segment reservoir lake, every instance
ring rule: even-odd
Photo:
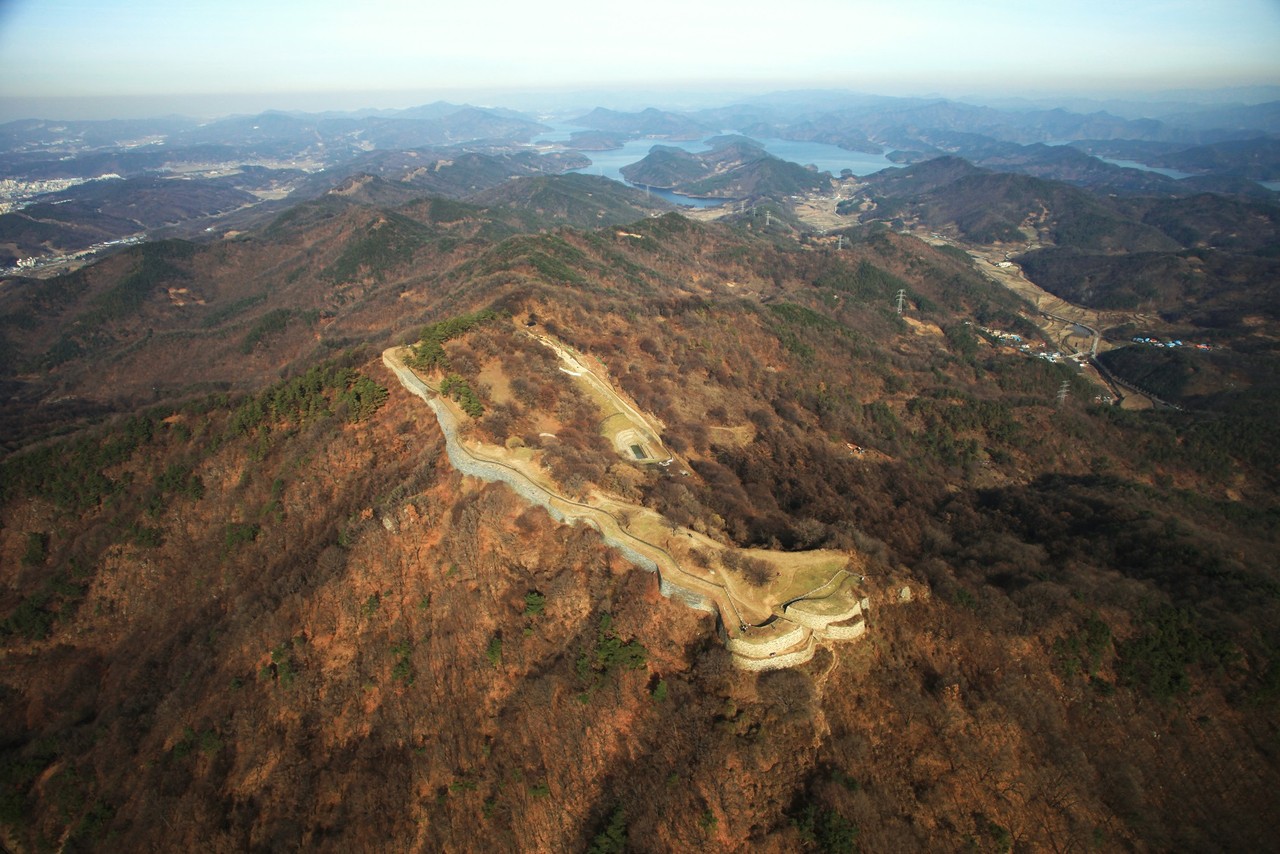
[[[889,160],[886,156],[846,150],[834,145],[803,141],[752,137],[771,155],[805,166],[812,165],[837,177],[844,168],[860,177],[900,165]],[[655,145],[678,147],[691,152],[702,152],[710,149],[705,141],[715,136],[738,133],[730,129],[696,140],[635,139],[626,141],[621,148],[607,151],[580,151],[593,162],[588,166],[572,171],[603,176],[628,184],[620,173],[621,168],[644,158]],[[572,132],[592,130],[584,127],[545,121],[552,129],[532,139],[533,144],[559,142],[567,146]],[[1112,165],[1157,173],[1176,180],[1191,177],[1192,173],[1150,166],[1136,161],[1093,156]],[[652,188],[650,193],[675,204],[691,207],[713,207],[726,203],[727,199],[701,199],[678,195],[669,191]],[[1261,185],[1272,191],[1280,191],[1280,181],[1259,181]],[[1049,144],[1062,145],[1066,141],[1055,141]]]
[[[1135,161],[1107,158],[1094,155],[1098,159],[1113,165],[1157,173],[1173,179],[1181,180],[1190,177],[1194,174],[1171,169],[1155,167]],[[1258,181],[1257,183],[1266,188],[1273,191],[1280,191],[1280,181]]]
[[[850,169],[854,175],[861,176],[899,165],[880,155],[845,150],[837,146],[820,143],[753,137],[771,155],[805,166],[812,165],[837,177],[843,169]],[[710,149],[705,140],[735,131],[723,131],[700,140],[630,139],[620,148],[607,151],[581,151],[593,164],[574,171],[607,177],[625,183],[620,171],[625,166],[642,160],[654,145],[678,147],[691,152],[704,152]],[[725,203],[727,199],[699,199],[678,195],[664,190],[652,189],[651,193],[675,204],[696,207],[712,207]],[[590,130],[582,127],[552,124],[552,130],[534,138],[533,143],[561,142],[567,145],[571,132]]]
[[[1097,159],[1112,165],[1160,174],[1170,178],[1180,180],[1191,176],[1193,174],[1176,170],[1151,166],[1136,161],[1110,158],[1093,155]]]

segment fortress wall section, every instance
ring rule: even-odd
[[[397,364],[385,353],[383,363],[395,373],[405,387],[426,402],[435,415],[446,441],[446,453],[451,465],[461,473],[488,482],[502,482],[527,502],[544,508],[552,518],[561,523],[568,522],[565,513],[556,506],[554,496],[534,484],[522,475],[500,464],[475,458],[464,449],[458,434],[458,426],[455,416],[430,390],[419,378],[408,369]],[[630,544],[610,534],[599,525],[587,520],[599,532],[606,543],[620,552],[628,561],[641,568],[658,575],[660,592],[665,596],[681,602],[689,607],[715,614],[719,612],[712,601],[698,592],[674,583],[664,574],[656,561],[640,552]]]
[[[820,632],[825,630],[828,625],[848,620],[861,614],[862,610],[861,603],[856,599],[846,607],[830,614],[815,613],[805,608],[806,600],[789,604],[785,607],[783,612],[786,619]]]
[[[833,640],[841,640],[846,641],[858,639],[865,634],[867,626],[865,621],[860,614],[856,619],[840,623],[834,623],[826,627],[825,636]]]
[[[809,628],[794,623],[791,628],[769,639],[757,641],[741,638],[730,638],[727,642],[728,649],[735,654],[751,658],[768,657],[770,653],[780,653],[807,640],[813,634]]]
[[[758,658],[746,658],[736,654],[733,659],[735,667],[750,672],[762,672],[788,668],[800,665],[812,659],[817,650],[817,644],[814,637],[810,635],[803,647],[794,651],[772,657]]]

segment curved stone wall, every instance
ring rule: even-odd
[[[558,497],[533,483],[522,474],[501,464],[477,458],[468,452],[462,445],[455,416],[412,371],[395,362],[384,352],[383,363],[397,375],[403,385],[426,402],[435,415],[446,442],[446,453],[451,465],[461,473],[488,482],[502,482],[528,502],[544,508],[557,521],[571,525],[580,520],[570,519],[556,504]],[[658,574],[660,593],[690,607],[712,613],[719,613],[714,603],[699,593],[674,583],[662,571],[657,561],[641,553],[630,543],[613,535],[602,526],[587,519],[582,519],[600,533],[606,543],[620,552],[625,559],[642,569]]]
[[[816,653],[817,645],[815,637],[811,635],[800,649],[785,654],[762,658],[745,658],[741,656],[735,656],[734,663],[740,669],[753,672],[761,672],[786,668],[800,665],[812,659]]]
[[[732,652],[752,658],[768,657],[770,653],[777,653],[788,649],[806,640],[811,634],[811,630],[806,627],[792,623],[790,628],[768,639],[754,640],[743,638],[730,638],[727,642],[728,649]]]
[[[585,523],[599,532],[603,540],[634,565],[657,575],[661,594],[698,610],[720,615],[717,604],[706,595],[673,582],[670,576],[680,571],[673,558],[662,549],[635,538],[618,525],[606,525],[578,511],[568,515],[560,504],[615,520],[605,509],[577,504],[540,487],[521,472],[502,463],[479,458],[465,448],[459,435],[456,417],[425,383],[387,351],[383,355],[383,364],[395,374],[405,388],[425,401],[433,412],[445,439],[447,459],[460,473],[487,482],[503,482],[525,501],[544,508],[554,520],[567,524]],[[822,599],[795,599],[783,606],[783,613],[774,624],[772,638],[728,637],[725,645],[732,654],[735,665],[744,670],[757,672],[794,667],[812,659],[821,640],[853,640],[865,634],[869,599],[853,599],[849,605],[827,614],[819,613],[833,605],[837,591]],[[642,544],[659,553],[674,564],[672,572],[664,573],[662,563],[637,548]],[[840,573],[805,595],[810,597],[842,579]]]
[[[817,631],[823,631],[831,624],[845,621],[862,613],[860,601],[855,600],[830,613],[821,613],[814,606],[814,600],[802,600],[798,602],[793,602],[784,607],[783,612],[786,618],[794,622],[808,627]],[[810,606],[805,608],[806,603]]]
[[[826,627],[825,634],[833,640],[855,640],[866,633],[866,622],[860,615],[856,619],[838,624],[832,624]]]

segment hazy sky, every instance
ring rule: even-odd
[[[1010,89],[1017,91],[1125,91],[1280,82],[1280,0],[1072,0],[1050,4],[1031,0],[757,0],[646,0],[634,3],[530,0],[162,0],[0,0],[0,100],[38,104],[30,99],[217,93],[392,92],[400,90],[449,93],[542,88],[596,89],[619,85],[712,87],[723,82],[766,89],[796,86],[831,86],[892,94]]]

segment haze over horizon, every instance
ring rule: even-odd
[[[714,91],[732,94],[794,88],[836,88],[896,95],[1065,94],[1107,97],[1172,90],[1280,85],[1280,4],[1271,0],[1230,0],[1224,3],[1086,2],[1028,14],[1024,5],[1004,0],[969,5],[962,11],[936,0],[885,5],[815,0],[750,9],[720,0],[694,5],[659,0],[642,10],[571,1],[555,8],[508,2],[433,9],[387,0],[364,6],[293,0],[264,6],[237,0],[217,5],[174,6],[153,0],[88,4],[71,0],[8,0],[0,8],[0,118],[107,118],[179,113],[208,116],[273,109],[399,108],[438,98],[533,104],[584,92],[614,91],[624,101],[657,91],[694,100]]]

